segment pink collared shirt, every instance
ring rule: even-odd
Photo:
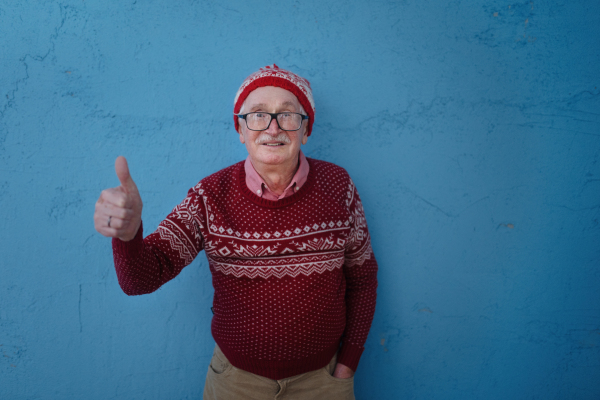
[[[282,194],[278,196],[269,189],[267,185],[257,172],[253,166],[249,155],[244,163],[247,187],[256,195],[267,200],[276,201],[292,195],[302,187],[306,183],[309,171],[309,165],[302,151],[300,149],[299,156],[299,167],[291,181]]]

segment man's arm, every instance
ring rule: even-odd
[[[200,200],[194,191],[190,190],[186,199],[171,212],[155,232],[143,239],[143,225],[141,221],[141,213],[142,205],[138,190],[129,173],[126,160],[120,156],[114,164],[121,186],[103,191],[97,203],[94,218],[96,230],[105,236],[113,237],[113,252],[116,271],[120,286],[127,295],[137,295],[153,292],[165,283],[178,275],[185,266],[191,263],[203,246],[202,236],[199,230],[199,224],[195,219]]]
[[[349,373],[345,368],[355,371],[362,353],[371,325],[375,310],[378,266],[371,247],[370,235],[367,226],[363,208],[356,189],[352,183],[349,203],[349,207],[352,217],[352,228],[347,241],[344,267],[344,272],[346,279],[346,326],[336,368],[336,372],[347,377]]]

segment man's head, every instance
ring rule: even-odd
[[[314,116],[314,104],[309,82],[288,71],[282,70],[274,65],[262,69],[246,79],[238,91],[234,105],[234,118],[240,141],[245,144],[251,159],[256,168],[260,164],[274,166],[283,166],[297,162],[301,143],[305,145],[311,132]],[[238,116],[244,114],[244,119]]]
[[[315,113],[315,108],[314,101],[310,84],[307,80],[289,71],[280,68],[274,64],[271,66],[267,66],[252,74],[246,78],[238,90],[234,100],[234,114],[239,114],[245,101],[250,94],[258,88],[266,86],[272,86],[284,89],[292,93],[297,99],[305,111],[309,118],[307,126],[307,135],[311,136]],[[239,132],[239,119],[234,115],[235,130]]]

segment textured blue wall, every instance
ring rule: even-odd
[[[199,179],[245,157],[234,131],[231,116],[234,92],[249,73],[272,62],[306,76],[312,82],[317,106],[315,129],[305,149],[307,155],[337,163],[350,170],[363,198],[381,272],[377,312],[355,382],[358,399],[596,399],[600,397],[600,8],[598,1],[291,1],[34,1],[2,0],[0,14],[0,399],[192,399],[200,396],[214,343],[209,333],[212,289],[204,254],[159,292],[139,297],[125,297],[116,282],[109,240],[93,231],[93,206],[101,190],[118,184],[112,165],[117,154],[126,155],[145,204],[143,219],[149,233]]]

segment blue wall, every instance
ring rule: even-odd
[[[119,184],[112,168],[116,155],[126,155],[145,204],[143,217],[148,234],[199,179],[245,157],[245,150],[236,137],[231,116],[234,93],[246,75],[272,62],[306,76],[313,85],[317,109],[315,128],[305,154],[347,167],[361,192],[381,271],[377,312],[355,382],[358,399],[600,399],[600,3],[594,1],[302,1],[119,1],[2,1],[0,9],[0,399],[199,399],[214,343],[209,330],[212,289],[204,254],[156,294],[127,298],[116,283],[110,241],[95,232],[91,215],[101,189]]]

